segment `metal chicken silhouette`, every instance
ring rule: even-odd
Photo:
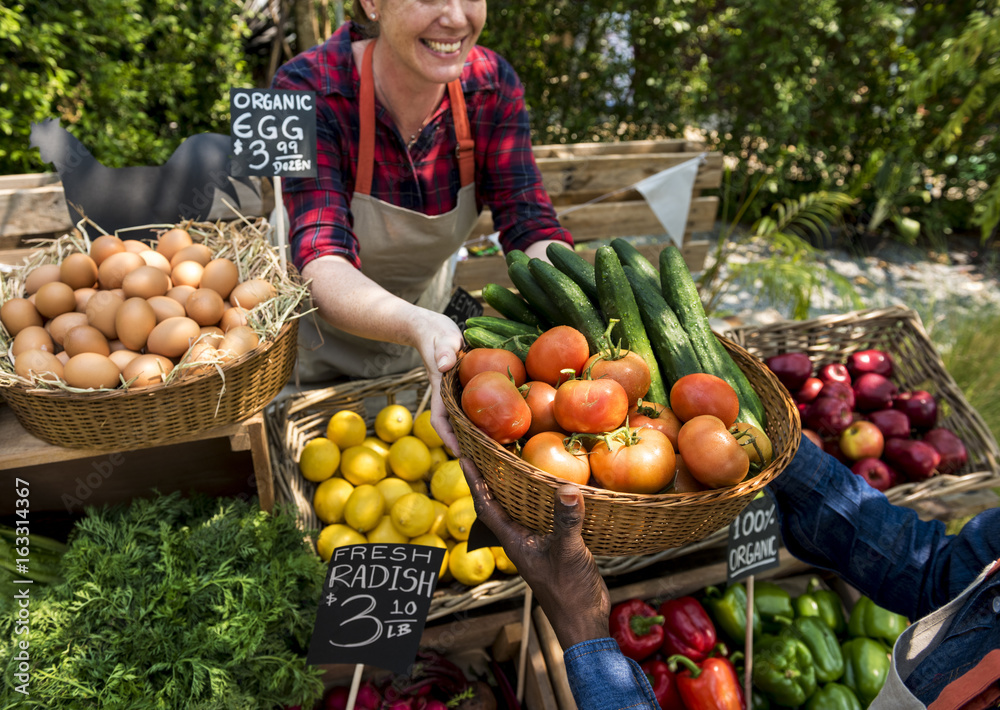
[[[76,224],[84,216],[108,233],[149,224],[174,224],[185,219],[206,220],[211,210],[215,191],[220,190],[231,198],[235,206],[239,207],[239,198],[231,180],[237,180],[253,188],[249,178],[230,177],[230,136],[221,134],[203,133],[187,137],[163,165],[110,168],[100,163],[80,141],[60,125],[58,119],[47,119],[31,125],[30,145],[39,149],[43,161],[54,164],[62,182],[72,223]],[[127,239],[152,239],[156,234],[150,230],[131,229],[118,235]],[[89,236],[94,239],[100,232],[86,224]]]

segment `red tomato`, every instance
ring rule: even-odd
[[[630,408],[648,392],[651,380],[649,367],[640,355],[632,351],[622,350],[621,357],[614,359],[604,352],[597,353],[589,358],[584,365],[583,372],[587,373],[589,368],[590,378],[595,379],[608,377],[620,383],[625,388]]]
[[[677,493],[683,493],[700,492],[712,489],[697,480],[690,472],[687,467],[682,456],[679,454],[676,455],[676,474],[674,479],[672,492]]]
[[[569,326],[556,326],[544,332],[531,344],[525,362],[526,371],[532,380],[540,380],[555,386],[569,379],[569,375],[562,373],[562,369],[572,369],[577,376],[581,373],[583,367],[589,356],[589,346],[585,336],[578,330]]]
[[[739,443],[723,422],[717,417],[710,415],[699,415],[685,422],[680,429],[678,436],[678,451],[683,457],[688,470],[701,483],[712,488],[720,488],[734,485],[744,479],[749,470],[749,458]]]
[[[494,371],[510,375],[513,379],[516,386],[523,385],[527,381],[526,371],[523,363],[518,356],[511,352],[500,348],[474,348],[466,353],[459,362],[459,379],[463,387],[477,374],[486,371]]]
[[[676,452],[677,446],[677,435],[682,423],[674,413],[664,405],[645,401],[630,408],[628,416],[628,425],[635,428],[644,427],[656,429],[667,435]]]
[[[531,437],[539,433],[547,431],[557,431],[561,429],[554,416],[554,401],[556,388],[546,382],[536,381],[530,381],[520,390],[531,411],[532,418],[531,425],[526,436]]]
[[[740,407],[738,396],[732,386],[720,377],[707,373],[693,373],[679,378],[673,385],[669,394],[670,407],[680,420],[685,422],[699,415],[709,414],[721,419],[727,428],[735,423]]]
[[[593,380],[583,379],[574,379],[561,384],[556,390],[554,402],[554,415],[561,429],[568,432],[590,433],[594,434],[608,432],[621,426],[625,421],[628,409],[628,401],[624,388],[614,380],[608,379]]]
[[[606,489],[619,492],[645,494],[657,493],[671,483],[675,474],[675,455],[671,444],[665,435],[654,429],[643,428],[631,430],[628,435],[610,437],[610,447],[607,439],[598,441],[592,449],[590,455],[591,471],[597,482]]]
[[[538,468],[558,478],[583,486],[589,481],[591,473],[587,450],[577,441],[568,439],[563,432],[547,431],[532,436],[523,447],[521,455],[524,460]]]
[[[461,401],[462,409],[475,425],[500,444],[507,444],[517,440],[527,432],[531,421],[530,409],[518,389],[505,374],[493,371],[487,371],[478,374],[471,379],[463,391]]]

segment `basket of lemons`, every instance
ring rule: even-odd
[[[446,551],[428,620],[524,593],[524,583],[501,547],[467,550],[468,536],[476,516],[468,485],[458,462],[448,450],[430,424],[430,410],[426,407],[429,385],[423,369],[372,380],[353,381],[280,399],[266,410],[278,502],[295,508],[301,526],[310,536],[320,557],[327,561],[338,546],[365,543],[410,543],[441,547]]]

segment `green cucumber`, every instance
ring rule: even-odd
[[[673,246],[666,246],[661,252],[659,258],[662,295],[675,313],[681,325],[687,333],[698,355],[703,371],[720,377],[729,383],[737,393],[740,403],[740,420],[756,425],[766,425],[766,415],[759,397],[746,377],[712,330],[694,281],[679,249]],[[759,424],[745,418],[745,413],[750,413]]]
[[[623,270],[631,287],[648,337],[659,366],[665,390],[668,394],[673,384],[685,375],[702,371],[700,362],[693,346],[687,334],[681,326],[676,316],[664,299],[659,289],[652,288],[646,279],[632,266],[624,265]],[[661,403],[669,406],[669,400]]]
[[[669,404],[662,376],[642,319],[637,303],[618,256],[610,245],[597,248],[595,259],[595,273],[600,307],[606,319],[619,319],[613,330],[614,337],[620,341],[623,347],[636,353],[646,362],[650,373],[650,386],[645,399],[660,404]]]
[[[487,283],[482,290],[483,300],[496,311],[508,319],[535,326],[541,326],[542,322],[539,317],[524,300],[508,288],[495,283]]]
[[[542,320],[542,327],[547,328],[553,325],[563,324],[564,317],[547,294],[538,283],[532,274],[526,262],[516,261],[508,266],[508,275],[522,297]]]
[[[505,337],[512,337],[518,335],[538,335],[539,331],[537,327],[505,318],[501,318],[490,316],[475,316],[467,318],[465,323],[466,327],[476,327],[485,328]]]
[[[632,243],[621,237],[611,239],[610,245],[614,250],[623,266],[630,266],[634,268],[638,276],[645,279],[650,286],[658,290],[660,289],[660,275],[656,268]]]
[[[599,311],[582,290],[572,279],[551,264],[538,258],[533,258],[529,263],[530,272],[545,292],[552,300],[563,317],[564,324],[572,326],[581,332],[587,340],[592,355],[600,349],[606,325]]]
[[[546,247],[546,256],[553,265],[572,279],[583,291],[593,303],[597,303],[599,298],[595,274],[595,266],[581,256],[573,248],[554,241]]]
[[[523,250],[513,250],[505,254],[505,261],[508,268],[514,263],[522,263],[527,264],[530,258]]]
[[[473,348],[489,348],[504,349],[514,353],[523,361],[526,359],[528,350],[538,335],[521,335],[506,337],[485,328],[477,327],[466,328],[463,333],[463,337],[468,345]]]

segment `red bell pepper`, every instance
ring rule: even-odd
[[[638,662],[642,662],[660,648],[663,640],[663,617],[658,615],[653,607],[639,599],[631,599],[617,605],[611,610],[609,622],[611,636],[616,640],[624,655]]]
[[[675,674],[666,663],[660,660],[649,660],[641,665],[641,669],[646,675],[650,682],[655,697],[661,710],[687,710],[680,697]]]
[[[667,662],[672,669],[681,664],[685,668],[677,671],[676,676],[679,692],[687,710],[746,710],[744,695],[736,669],[727,658],[711,657],[699,664],[682,655],[676,655],[668,658]]]
[[[710,616],[698,600],[690,596],[685,596],[666,601],[659,607],[659,612],[664,618],[664,639],[662,650],[666,656],[683,655],[697,663],[706,659],[716,646],[717,638],[716,630]]]

